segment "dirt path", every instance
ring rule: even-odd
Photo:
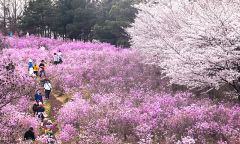
[[[50,93],[50,98],[47,100],[46,100],[50,105],[51,106],[50,109],[50,116],[49,114],[48,119],[50,119],[53,123],[54,127],[53,132],[55,136],[56,132],[58,132],[59,129],[58,128],[57,123],[56,125],[55,121],[57,118],[57,112],[58,112],[60,108],[62,108],[63,103],[62,103],[55,98],[59,95],[57,95],[55,90],[52,90],[51,95]]]
[[[44,127],[47,123],[48,120],[51,120],[53,123],[54,129],[53,127],[53,132],[54,136],[56,135],[59,130],[57,123],[55,122],[57,118],[57,114],[60,108],[62,108],[63,104],[64,103],[60,101],[56,98],[59,97],[61,93],[55,90],[53,85],[53,90],[51,91],[50,96],[48,100],[46,99],[45,98],[45,92],[43,86],[43,85],[40,78],[36,78],[36,79],[39,83],[39,87],[44,98],[44,104],[45,112],[47,115],[47,116],[44,120],[43,126],[40,128],[42,128],[42,132],[39,134],[42,135],[44,134]]]

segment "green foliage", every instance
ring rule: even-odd
[[[99,40],[102,42],[108,42],[115,45],[120,46],[128,47],[130,46],[129,41],[129,36],[125,33],[124,28],[128,27],[130,23],[134,21],[135,15],[137,11],[136,9],[132,7],[132,4],[134,4],[134,1],[128,0],[105,0],[102,5],[102,9],[100,13],[101,15],[101,19],[98,24],[97,23],[94,27],[94,38]]]
[[[56,6],[55,22],[52,27],[59,34],[63,37],[78,39],[86,41],[91,40],[91,30],[94,25],[96,22],[96,7],[95,3],[88,0],[61,0],[57,1]]]
[[[40,34],[46,36],[46,30],[49,30],[53,16],[53,6],[51,0],[33,0],[35,1],[30,1],[28,6],[26,7],[25,8],[23,15],[23,16],[21,19],[21,28],[25,31],[27,31],[34,34]]]
[[[40,34],[45,36],[54,33],[54,36],[60,36],[64,38],[77,39],[84,41],[92,41],[94,38],[102,42],[107,42],[118,46],[129,47],[129,36],[125,33],[124,28],[129,26],[134,20],[137,10],[131,6],[137,1],[129,0],[103,0],[99,2],[91,0],[58,0],[54,4],[49,0],[34,0],[29,2],[29,5],[25,9],[24,14],[21,21],[22,23],[21,28],[25,31],[35,34]]]

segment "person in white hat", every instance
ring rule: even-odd
[[[34,74],[33,69],[33,63],[31,59],[29,59],[29,64],[28,62],[29,70],[29,75],[32,76],[33,76],[33,72]]]
[[[53,131],[53,125],[51,120],[48,120],[47,125],[45,125],[45,134],[47,135],[48,134],[52,135],[53,133],[52,129]]]

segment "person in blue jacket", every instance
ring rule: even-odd
[[[38,90],[36,94],[35,95],[35,100],[38,104],[39,101],[43,103],[43,100],[42,95],[39,90]]]
[[[33,67],[34,65],[32,60],[30,59],[28,64],[29,68],[29,75],[32,76],[34,72],[33,71]]]
[[[29,68],[33,68],[33,64],[34,65],[32,60],[30,59],[28,64]]]

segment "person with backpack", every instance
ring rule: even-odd
[[[38,118],[41,120],[41,127],[43,125],[43,121],[45,117],[44,118],[44,114],[45,108],[44,108],[42,103],[40,101],[39,103],[39,107],[37,109]]]
[[[33,74],[33,63],[31,59],[30,59],[28,64],[29,68],[29,75],[32,76]]]
[[[45,71],[46,63],[43,61],[45,60],[42,60],[39,66],[41,68],[40,72],[40,76],[41,78],[43,73],[46,78],[46,75]]]
[[[35,136],[33,131],[33,127],[30,127],[28,131],[24,134],[24,140],[31,140],[35,141]]]
[[[53,135],[53,125],[51,120],[48,120],[47,125],[45,125],[45,134],[48,135]]]
[[[36,62],[33,67],[33,71],[36,77],[37,75],[38,77],[38,72],[39,68],[36,64]]]
[[[51,84],[49,80],[48,79],[44,85],[45,93],[46,100],[47,99],[49,99],[50,93],[52,88]]]
[[[55,52],[53,57],[54,63],[54,65],[57,65],[59,62],[59,58],[57,54]]]
[[[38,89],[37,92],[35,95],[35,100],[38,104],[38,102],[42,102],[43,104],[43,100],[42,95]]]
[[[39,106],[40,105],[36,102],[35,102],[32,109],[33,109],[34,115],[34,117],[37,113],[37,110]]]
[[[37,112],[38,116],[39,114],[44,112],[45,110],[45,108],[44,108],[42,103],[40,101],[39,103],[39,107],[37,108]]]

